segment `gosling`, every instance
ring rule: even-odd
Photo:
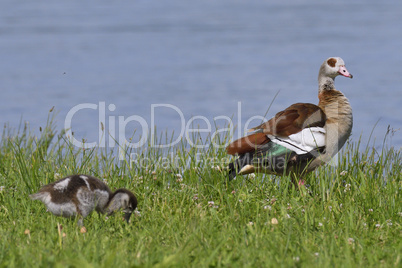
[[[110,215],[116,211],[121,210],[125,213],[124,218],[128,224],[132,213],[137,208],[137,199],[133,193],[126,189],[118,189],[113,193],[106,184],[99,179],[88,175],[72,175],[59,180],[44,186],[36,193],[29,196],[32,200],[39,200],[44,203],[50,212],[57,216],[62,216],[68,218],[79,216],[78,225],[83,227],[83,219],[89,215],[94,209],[99,213]]]

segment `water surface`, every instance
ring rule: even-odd
[[[352,139],[367,142],[372,131],[380,144],[389,125],[395,129],[401,128],[402,89],[399,80],[402,74],[402,2],[398,1],[279,1],[242,1],[226,0],[192,1],[178,0],[154,2],[150,1],[72,1],[59,2],[43,0],[39,1],[2,1],[0,12],[0,124],[9,123],[10,127],[18,127],[20,120],[27,121],[35,132],[45,124],[49,109],[53,106],[58,113],[56,120],[57,128],[62,130],[67,113],[77,105],[85,103],[96,104],[105,103],[105,127],[110,128],[109,116],[114,117],[117,136],[119,116],[126,118],[135,115],[143,118],[151,127],[151,104],[167,104],[177,107],[182,113],[187,123],[192,116],[202,116],[211,121],[217,116],[233,117],[234,123],[240,122],[242,130],[246,121],[256,115],[264,116],[275,95],[278,94],[267,114],[267,119],[296,101],[317,103],[317,79],[318,69],[323,60],[331,56],[340,56],[345,60],[347,68],[354,76],[353,80],[340,77],[336,79],[336,87],[345,93],[350,100],[354,113],[354,124]],[[99,110],[84,109],[74,115],[72,125],[76,137],[94,141],[98,140],[99,124]],[[159,130],[180,133],[181,123],[179,114],[173,109],[160,107],[155,110],[154,122]],[[127,137],[142,125],[132,121],[125,126]],[[392,145],[402,147],[402,137],[400,129],[392,138]],[[202,119],[194,121],[203,128],[207,126]],[[259,124],[260,120],[252,120],[250,127]],[[217,125],[224,125],[225,120],[220,120]],[[241,113],[237,110],[241,101]]]

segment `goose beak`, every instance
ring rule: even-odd
[[[130,219],[130,218],[132,214],[131,212],[126,212],[124,215],[124,219],[125,219],[128,224]]]
[[[353,78],[353,75],[349,73],[345,66],[340,66],[338,72],[341,75],[346,77]]]

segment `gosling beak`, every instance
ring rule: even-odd
[[[131,212],[126,212],[124,215],[124,219],[125,219],[128,224],[130,219],[130,218],[132,214]]]

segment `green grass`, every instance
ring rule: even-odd
[[[63,133],[56,134],[50,119],[38,138],[25,128],[15,132],[5,128],[0,145],[0,185],[5,186],[0,189],[0,267],[66,267],[150,267],[221,267],[288,267],[401,267],[402,240],[401,235],[402,204],[401,195],[401,152],[392,148],[375,149],[371,147],[361,149],[358,143],[347,144],[336,166],[326,165],[307,177],[311,194],[293,189],[287,178],[260,175],[238,178],[228,184],[225,172],[219,171],[228,160],[223,149],[216,149],[211,146],[203,150],[189,147],[184,140],[179,146],[163,152],[159,149],[145,148],[128,151],[126,161],[119,161],[116,153],[108,149],[83,150],[70,146]],[[48,212],[43,204],[29,199],[28,195],[38,190],[40,186],[74,173],[90,174],[105,179],[112,189],[123,187],[133,190],[139,201],[138,212],[127,226],[119,214],[107,219],[94,213],[84,221],[88,233],[81,233],[76,221],[54,216]],[[137,159],[154,159],[166,155],[173,155],[177,161],[163,166],[148,161],[146,167],[136,167],[129,157],[130,153],[138,154]],[[228,140],[227,136],[217,136],[215,142],[221,144]],[[192,138],[199,141],[199,137],[195,133]],[[58,224],[64,226],[59,233]],[[165,142],[170,140],[165,134]]]

